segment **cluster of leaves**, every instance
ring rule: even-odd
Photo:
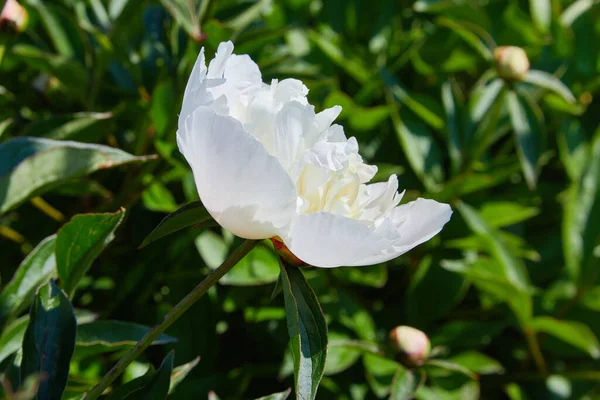
[[[442,234],[395,261],[365,268],[287,270],[289,280],[281,279],[282,296],[270,297],[281,270],[269,242],[261,243],[195,305],[128,370],[110,396],[144,396],[151,391],[161,398],[173,390],[173,398],[254,398],[294,386],[293,373],[306,368],[320,379],[321,358],[302,359],[302,309],[291,309],[295,292],[309,305],[315,300],[303,284],[305,278],[321,305],[328,328],[328,356],[317,398],[357,399],[594,398],[600,389],[600,327],[596,312],[600,312],[600,138],[598,105],[600,61],[600,6],[593,0],[492,0],[485,2],[450,0],[387,1],[331,0],[161,0],[23,0],[30,21],[24,32],[0,31],[0,301],[0,363],[6,395],[19,396],[65,389],[63,398],[81,398],[137,340],[231,251],[240,240],[207,222],[140,245],[165,215],[197,199],[192,175],[175,144],[176,116],[187,78],[201,46],[205,46],[209,59],[220,41],[233,39],[237,53],[247,53],[260,65],[264,80],[298,77],[310,88],[309,99],[320,109],[339,103],[345,108],[340,118],[348,136],[357,136],[365,159],[379,167],[378,181],[398,173],[407,200],[420,196],[451,203],[456,213]],[[417,371],[408,371],[385,353],[386,332],[398,325],[412,325],[428,333],[434,347],[432,359]],[[494,49],[501,44],[524,47],[533,67],[521,80],[504,80],[495,73]],[[51,354],[61,348],[51,367],[40,361],[40,351]],[[40,332],[52,332],[40,349]],[[312,394],[314,383],[297,381]],[[295,326],[288,317],[298,315]]]

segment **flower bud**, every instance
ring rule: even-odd
[[[496,67],[499,76],[505,79],[514,80],[520,80],[528,72],[530,65],[528,58],[525,52],[522,48],[514,46],[501,46],[495,49],[494,54],[496,61]]]
[[[430,342],[427,336],[420,330],[407,326],[399,326],[390,331],[389,336],[393,350],[396,352],[398,361],[407,367],[413,368],[422,365],[428,357],[431,349]]]
[[[26,28],[28,20],[28,14],[25,8],[19,4],[16,0],[7,0],[0,14],[0,29],[4,29],[6,27],[13,29],[18,32],[22,32]]]

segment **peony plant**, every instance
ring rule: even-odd
[[[220,43],[213,60],[206,66],[204,48],[199,54],[186,87],[178,120],[177,145],[192,169],[196,186],[205,215],[198,221],[198,205],[188,205],[167,217],[142,245],[182,227],[198,223],[207,224],[210,219],[246,241],[240,247],[164,317],[162,321],[127,353],[85,398],[95,400],[133,360],[212,286],[263,239],[271,239],[280,256],[281,273],[277,284],[283,293],[293,358],[297,399],[314,399],[325,368],[328,338],[326,321],[316,296],[297,267],[305,264],[324,268],[372,265],[393,259],[435,236],[450,219],[452,211],[449,205],[422,198],[399,206],[403,193],[398,193],[398,179],[394,174],[386,182],[370,183],[378,167],[367,165],[359,154],[357,139],[346,137],[342,126],[333,123],[342,110],[337,106],[318,112],[307,101],[308,88],[297,79],[274,80],[269,84],[263,83],[259,67],[246,55],[234,55],[232,41]]]

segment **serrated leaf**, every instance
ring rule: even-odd
[[[83,176],[99,170],[134,162],[144,162],[152,157],[136,157],[117,149],[101,145],[27,137],[19,137],[0,143],[0,214],[16,207],[28,199],[52,189],[73,178]]]
[[[18,314],[30,305],[37,289],[40,285],[55,275],[56,261],[54,254],[56,236],[52,235],[44,239],[34,248],[20,265],[14,275],[11,281],[4,287],[0,293],[0,328],[3,326],[5,321]]]
[[[69,371],[70,361],[74,350],[77,326],[73,308],[67,296],[54,282],[52,280],[38,290],[31,312],[31,317],[23,341],[23,357],[20,371],[23,378],[36,374],[43,374],[45,378],[40,384],[37,393],[36,399],[60,399],[67,382]]]
[[[58,274],[61,280],[61,287],[72,297],[80,280],[85,275],[94,260],[113,239],[115,231],[123,220],[126,211],[122,210],[115,213],[95,214],[81,214],[75,216],[59,230],[56,241],[56,259]]]
[[[143,241],[139,247],[140,248],[144,247],[153,242],[161,238],[184,228],[196,225],[199,228],[205,228],[215,226],[216,222],[212,218],[206,209],[200,201],[196,201],[185,205],[165,217],[159,224]]]
[[[315,400],[318,387],[324,373],[327,354],[328,333],[324,315],[315,293],[308,284],[299,268],[285,265],[280,259],[282,283],[290,343],[294,360],[294,372],[296,388],[296,397],[300,400]]]

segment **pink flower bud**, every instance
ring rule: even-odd
[[[22,32],[26,28],[28,20],[28,14],[25,8],[20,5],[16,0],[7,0],[4,6],[0,15],[0,29],[4,29],[6,27],[12,28],[18,32]]]
[[[530,65],[528,58],[525,52],[522,48],[514,46],[500,46],[494,50],[494,55],[496,59],[496,67],[499,76],[505,79],[514,80],[520,80],[529,71]]]
[[[423,365],[429,355],[431,347],[428,337],[420,330],[407,326],[399,326],[390,331],[389,336],[393,350],[397,353],[398,360],[404,365],[411,368]]]

